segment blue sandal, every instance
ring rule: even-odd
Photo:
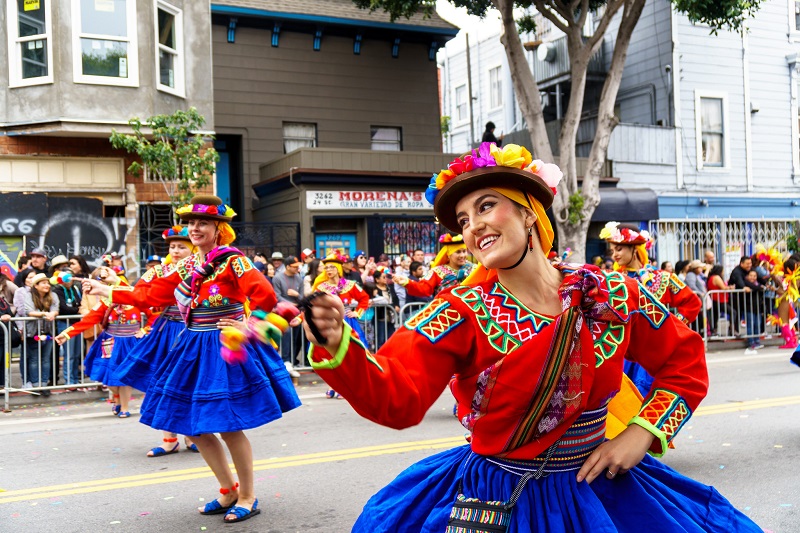
[[[255,499],[251,509],[249,510],[246,508],[234,505],[229,509],[227,514],[231,514],[236,516],[236,518],[229,520],[224,518],[224,523],[234,523],[246,520],[258,514],[260,514],[261,510],[257,508],[258,504],[258,499]]]
[[[179,444],[177,438],[161,439],[166,443],[175,443],[173,448],[171,450],[167,450],[163,447],[155,447],[151,449],[152,455],[147,455],[147,457],[159,457],[170,454],[178,453],[179,449]]]
[[[186,448],[187,450],[192,452],[199,453],[199,449],[197,447],[195,443],[193,443],[190,445],[185,441]]]
[[[227,514],[232,507],[238,502],[238,498],[226,507],[221,505],[217,499],[204,505],[204,509],[198,512],[203,515],[208,515]],[[226,488],[220,488],[219,490],[220,494],[225,495],[238,488],[240,484],[236,483],[230,489]]]
[[[131,415],[129,411],[120,411],[117,416],[120,418],[129,418]]]

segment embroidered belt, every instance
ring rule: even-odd
[[[244,306],[240,303],[235,304],[215,307],[199,307],[191,310],[189,327],[187,328],[193,331],[209,331],[217,329],[217,323],[224,318],[239,320],[244,316]]]
[[[580,468],[588,457],[605,439],[605,424],[608,408],[604,407],[590,411],[585,411],[562,436],[552,454],[549,458],[540,456],[531,460],[520,460],[500,459],[493,457],[486,457],[486,460],[495,464],[507,471],[521,475],[529,471],[535,471],[543,467],[542,471],[546,473],[562,472],[576,470]]]
[[[161,314],[162,317],[167,320],[177,322],[182,322],[183,320],[182,316],[177,306],[170,306],[165,308]]]
[[[115,337],[131,337],[135,335],[141,328],[140,324],[137,323],[133,324],[120,324],[110,323],[107,327],[107,332],[111,335]]]

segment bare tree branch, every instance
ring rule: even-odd
[[[577,22],[576,21],[576,26],[582,29],[586,23],[588,15],[589,5],[589,0],[574,0],[571,5],[572,8],[573,6],[572,13],[578,8],[578,4],[580,4],[580,15]]]
[[[592,51],[593,54],[599,46],[610,23],[614,16],[623,4],[625,0],[610,0],[606,6],[606,10],[597,27],[593,34],[587,41],[587,45]]]
[[[546,5],[544,0],[533,0],[533,4],[537,11],[544,17],[549,20],[560,30],[566,34],[570,31],[567,20],[563,16],[553,11],[551,6]]]
[[[587,172],[588,176],[584,178],[583,193],[586,200],[584,206],[584,215],[590,218],[595,208],[599,203],[599,177],[606,156],[611,134],[618,121],[614,113],[614,108],[633,31],[640,17],[646,0],[626,0],[621,23],[618,31],[611,63],[601,94],[598,112],[598,122],[594,140],[590,154]]]

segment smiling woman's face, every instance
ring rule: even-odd
[[[201,219],[194,219],[189,221],[188,225],[190,238],[193,245],[201,249],[209,250],[215,246],[216,240],[217,228],[213,221]]]
[[[528,210],[523,209],[506,197],[490,189],[486,188],[477,190],[463,197],[456,205],[457,218],[467,248],[478,261],[489,269],[499,269],[512,266],[519,260],[521,252],[527,247],[528,229],[535,223],[535,215]]]

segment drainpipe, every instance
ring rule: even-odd
[[[752,156],[752,114],[751,95],[749,77],[749,59],[747,31],[742,31],[742,56],[744,111],[745,127],[745,145],[746,167],[746,183],[747,191],[752,192],[754,188],[753,179]]]
[[[299,236],[302,240],[302,235],[304,234],[303,221],[303,215],[302,202],[301,191],[299,187],[294,183],[293,178],[293,172],[299,168],[295,166],[291,166],[289,170],[289,179],[291,186],[297,190],[298,198],[298,217],[300,224],[300,234]],[[299,242],[300,246],[302,247],[303,242]],[[313,249],[313,245],[311,248]]]

